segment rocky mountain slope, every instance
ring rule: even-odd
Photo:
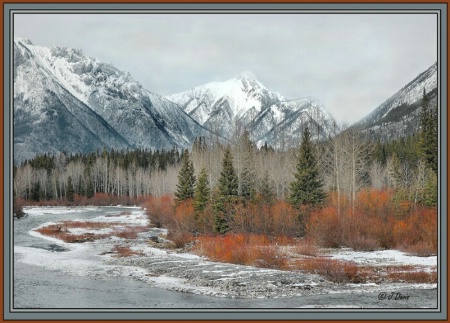
[[[323,138],[329,135],[335,121],[319,101],[311,98],[305,98],[294,100],[288,100],[279,94],[268,89],[256,79],[252,73],[245,72],[232,79],[222,82],[213,82],[193,88],[187,91],[171,95],[166,98],[177,104],[202,125],[230,139],[237,128],[246,129],[250,134],[252,139],[260,145],[266,142],[273,146],[293,146],[299,143],[303,127],[308,124],[316,132],[319,139]]]
[[[299,145],[305,124],[310,127],[314,139],[323,139],[334,133],[335,121],[320,102],[314,98],[286,99],[281,94],[267,89],[251,72],[245,72],[232,79],[222,82],[211,82],[165,98],[148,91],[129,74],[96,59],[87,57],[80,50],[60,47],[47,48],[33,45],[28,39],[14,39],[14,78],[14,162],[18,163],[39,153],[78,152],[87,152],[105,148],[146,148],[157,149],[174,147],[189,148],[197,136],[209,137],[218,135],[230,139],[236,131],[246,129],[250,134],[250,138],[260,146],[265,143],[280,148]],[[431,107],[437,107],[437,64],[434,64],[377,108],[365,118],[356,124],[376,138],[388,139],[411,134],[417,130],[423,90],[427,92]]]
[[[208,135],[208,131],[189,116],[174,103],[146,90],[128,74],[96,59],[86,57],[80,50],[57,47],[50,48],[35,46],[28,39],[14,39],[14,157],[15,163],[38,153],[54,153],[59,151],[74,152],[92,151],[99,148],[169,148],[176,145],[181,148],[189,147],[195,137]]]
[[[373,138],[380,138],[384,140],[410,135],[418,130],[419,126],[419,115],[422,105],[422,99],[424,89],[430,102],[428,107],[436,109],[438,96],[437,85],[437,63],[435,63],[379,106],[373,112],[356,124],[358,126],[370,133]]]

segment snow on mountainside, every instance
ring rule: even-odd
[[[356,124],[372,134],[373,137],[379,137],[383,139],[394,138],[411,134],[418,130],[419,122],[419,114],[422,103],[423,91],[425,90],[430,102],[430,107],[437,108],[437,63],[436,63],[422,73],[387,100],[366,117]]]
[[[278,146],[284,144],[288,146],[297,145],[304,125],[308,124],[318,128],[320,139],[330,134],[334,121],[330,114],[326,111],[321,103],[313,99],[287,100],[278,93],[269,90],[257,80],[251,72],[243,72],[235,78],[222,82],[212,82],[181,93],[165,97],[181,106],[187,113],[201,124],[229,139],[232,135],[236,126],[240,126],[249,131],[253,140],[257,141],[260,146],[266,141],[271,145]]]
[[[145,148],[155,148],[188,147],[195,137],[208,135],[208,131],[189,116],[175,104],[158,95],[148,92],[127,73],[119,70],[113,66],[83,55],[82,50],[59,47],[48,48],[33,45],[28,39],[14,39],[14,139],[15,161],[31,157],[37,153],[65,151],[69,152],[90,151],[103,147],[116,148],[134,147]]]

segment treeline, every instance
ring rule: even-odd
[[[314,163],[304,176],[308,177],[312,172],[320,184],[323,194],[335,193],[338,207],[346,201],[355,208],[357,193],[365,188],[392,189],[397,200],[411,201],[414,206],[437,206],[437,118],[436,109],[428,109],[428,102],[425,94],[420,118],[421,128],[416,135],[385,143],[370,141],[363,131],[357,128],[342,129],[336,126],[328,140],[313,143],[310,138],[303,138],[303,146],[286,149],[274,149],[266,144],[259,148],[250,139],[249,133],[243,129],[237,129],[229,144],[225,145],[217,140],[202,138],[196,139],[190,152],[181,153],[178,149],[164,150],[106,150],[85,154],[75,154],[41,155],[14,167],[13,197],[32,202],[54,201],[75,203],[81,197],[91,198],[97,194],[107,194],[112,196],[136,198],[146,196],[159,197],[166,194],[174,194],[179,184],[178,176],[183,163],[183,153],[191,163],[194,175],[199,181],[201,177],[211,190],[209,198],[217,193],[224,169],[224,158],[231,159],[236,178],[236,196],[249,200],[262,196],[266,199],[272,199],[289,202],[295,190],[307,192],[308,188],[292,187],[292,183],[299,174],[299,158],[305,158],[303,148],[308,145],[308,161]]]
[[[86,154],[77,154],[41,155],[14,167],[13,193],[15,197],[31,201],[73,201],[73,196],[85,196],[89,198],[98,193],[104,193],[116,196],[159,196],[175,193],[180,169],[182,165],[182,152],[174,148],[169,151],[161,150],[105,151]],[[312,143],[318,174],[325,192],[336,192],[338,202],[346,198],[354,202],[357,194],[362,188],[395,189],[399,198],[410,200],[419,205],[423,204],[430,206],[435,205],[437,200],[437,147],[434,151],[435,156],[428,161],[424,156],[424,149],[429,147],[419,134],[386,143],[368,141],[358,129],[351,128],[338,134],[324,142]],[[256,193],[269,192],[277,200],[287,200],[291,192],[290,186],[296,172],[299,148],[276,150],[266,145],[259,148],[249,140],[249,134],[244,131],[235,135],[229,148],[237,178],[238,195],[252,196]],[[199,177],[201,170],[204,169],[209,187],[214,188],[219,182],[222,165],[227,146],[217,142],[209,142],[204,138],[197,138],[188,156],[193,166],[195,176]]]
[[[105,150],[87,154],[71,154],[61,153],[57,155],[39,155],[32,159],[24,161],[21,165],[15,166],[13,171],[14,183],[13,193],[15,198],[23,199],[35,202],[44,201],[64,201],[73,202],[76,197],[84,197],[91,198],[95,195],[101,193],[122,197],[127,196],[137,198],[142,196],[157,195],[173,192],[173,188],[176,183],[176,175],[172,179],[173,170],[176,170],[180,161],[180,155],[178,149],[174,148],[168,151],[162,150],[127,150],[123,151]]]

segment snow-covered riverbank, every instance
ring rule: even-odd
[[[280,271],[230,264],[216,263],[189,253],[179,253],[175,250],[155,248],[155,243],[150,243],[166,232],[160,229],[152,228],[145,232],[139,233],[136,239],[124,239],[113,236],[85,243],[66,243],[54,238],[39,234],[34,227],[27,233],[48,243],[38,246],[15,245],[14,251],[18,261],[25,264],[39,266],[48,269],[61,271],[71,275],[98,277],[112,277],[116,276],[131,277],[137,281],[160,288],[187,293],[219,297],[247,299],[274,299],[343,293],[361,294],[365,293],[394,292],[405,290],[436,289],[438,284],[383,283],[355,284],[338,284],[328,281],[319,275],[298,271]],[[26,213],[32,218],[48,214],[55,215],[63,220],[120,223],[124,226],[148,225],[147,218],[140,208],[127,208],[127,213],[114,208],[36,208],[25,208]],[[355,261],[358,265],[373,266],[414,266],[431,271],[436,269],[437,257],[412,257],[398,251],[355,252],[349,249],[325,250],[330,258]],[[112,251],[118,246],[126,247],[137,253],[128,257],[121,257]],[[77,218],[77,215],[88,211],[99,215],[88,218]],[[76,234],[86,233],[97,234],[94,229],[75,229]],[[41,227],[50,223],[41,223]],[[376,308],[377,299],[373,301]],[[26,221],[26,218],[16,221]]]

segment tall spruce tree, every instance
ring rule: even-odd
[[[207,172],[205,168],[202,168],[199,175],[195,190],[194,197],[194,209],[196,213],[202,212],[205,208],[207,204],[210,199],[210,190],[207,175],[208,177]]]
[[[268,171],[266,169],[260,183],[259,193],[261,201],[266,204],[270,204],[273,202],[274,198],[274,189],[271,180],[270,180]]]
[[[89,177],[87,178],[86,191],[86,196],[87,198],[91,198],[95,195],[94,188],[92,181],[93,180]]]
[[[187,149],[183,153],[182,158],[181,156],[182,162],[182,167],[178,175],[178,183],[176,187],[177,189],[175,193],[176,201],[178,203],[184,200],[188,199],[193,198],[194,194],[194,190],[196,179],[195,177],[193,164],[189,158],[189,153]]]
[[[437,108],[433,109],[430,109],[429,104],[429,99],[424,88],[423,92],[422,105],[422,109],[420,115],[420,149],[422,157],[430,168],[436,173],[438,169],[438,123]]]
[[[220,234],[226,233],[229,229],[229,223],[231,220],[233,215],[232,210],[232,203],[238,195],[238,179],[233,164],[233,158],[229,147],[225,150],[225,154],[222,163],[222,168],[217,189],[215,196],[213,208],[214,210],[214,218],[215,230]]]
[[[319,176],[318,166],[313,145],[308,127],[306,126],[304,129],[301,143],[298,155],[298,159],[296,169],[296,173],[294,174],[295,180],[290,185],[290,191],[289,202],[296,207],[303,205],[316,206],[323,204],[325,198],[325,194],[323,190],[323,183]]]
[[[244,132],[238,134],[235,141],[233,153],[236,161],[235,166],[237,174],[238,180],[238,192],[244,201],[249,201],[254,199],[256,192],[256,178],[255,169],[254,154],[256,147],[250,139],[250,133],[246,130],[242,131]]]

